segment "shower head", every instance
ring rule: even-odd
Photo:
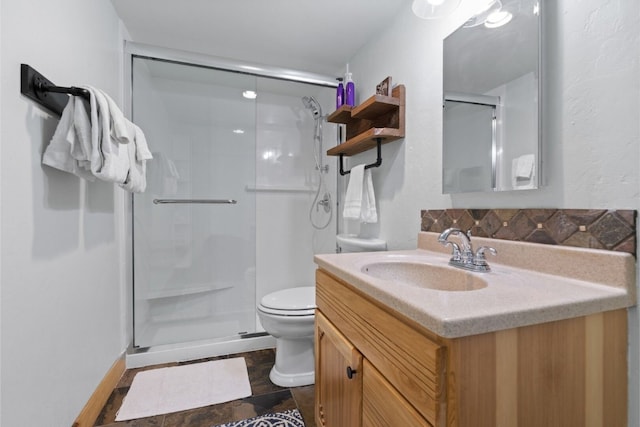
[[[314,119],[317,119],[322,117],[322,112],[321,107],[317,100],[314,97],[310,96],[304,96],[302,99],[303,105],[304,103],[305,108],[311,110]]]

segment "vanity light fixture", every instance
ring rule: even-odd
[[[484,26],[488,28],[497,28],[505,25],[512,20],[513,16],[509,11],[498,10],[487,17],[486,22],[485,20]]]
[[[447,16],[455,10],[460,4],[461,0],[414,0],[412,4],[412,12],[418,17],[424,19],[439,19]]]
[[[257,95],[257,94],[255,91],[251,90],[244,90],[242,94],[244,98],[251,99],[256,99]]]
[[[500,0],[489,0],[483,2],[483,4],[473,16],[467,20],[467,22],[462,26],[465,28],[470,28],[478,26],[486,23],[488,18],[494,14],[502,10],[502,4]]]
[[[238,134],[243,134],[246,132],[242,129],[235,129],[234,128],[233,133]]]

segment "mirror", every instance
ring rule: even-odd
[[[534,189],[539,187],[541,141],[540,112],[540,0],[494,0],[488,2],[487,7],[472,17],[443,41],[443,193],[483,192]]]

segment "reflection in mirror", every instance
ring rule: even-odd
[[[443,193],[506,191],[538,188],[540,165],[539,77],[540,39],[540,0],[494,0],[444,40],[443,62],[444,66],[443,103]]]

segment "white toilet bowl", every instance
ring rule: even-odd
[[[258,306],[258,315],[265,331],[276,338],[276,360],[269,377],[274,384],[284,387],[295,387],[313,384],[315,380],[314,333],[315,307],[315,286],[284,289],[264,296]],[[379,239],[362,238],[354,235],[338,235],[337,240],[342,252],[386,251],[386,241]]]
[[[258,315],[265,331],[276,338],[276,358],[275,363],[270,373],[270,379],[274,384],[284,387],[295,387],[313,384],[315,380],[314,365],[314,324],[315,302],[315,287],[297,287],[274,292],[263,297],[258,307]]]

